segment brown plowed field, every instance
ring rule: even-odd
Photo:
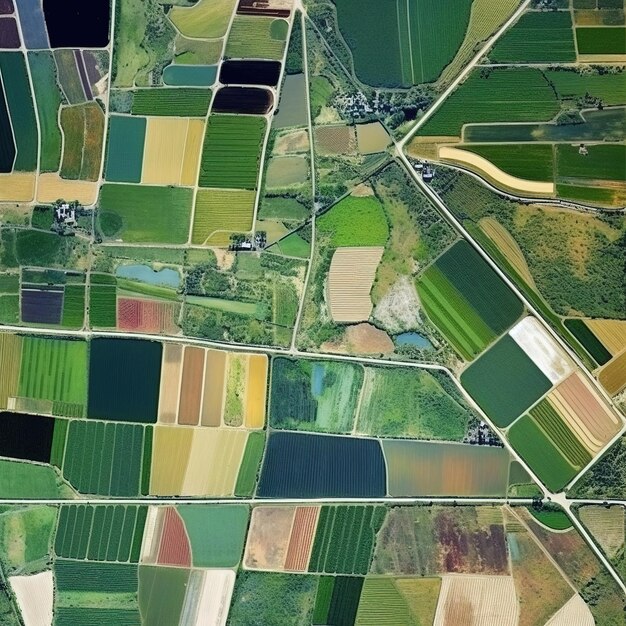
[[[163,352],[158,417],[159,423],[175,423],[178,405],[180,376],[183,351],[183,345],[177,344],[165,343]]]
[[[295,515],[296,507],[290,506],[261,506],[253,509],[244,559],[245,568],[254,569],[283,571]]]
[[[163,527],[157,560],[157,563],[161,565],[175,565],[191,567],[191,556],[190,547],[184,524],[178,512],[172,507],[168,507],[165,510]]]
[[[610,361],[599,373],[599,381],[610,395],[615,395],[626,387],[626,349],[621,354]]]
[[[179,304],[171,302],[165,302],[145,299],[120,297],[117,301],[117,317],[119,330],[160,334],[175,334],[178,330],[174,320],[178,314]]]
[[[182,379],[180,393],[180,399],[178,417],[178,423],[185,425],[198,425],[199,419],[204,372],[205,350],[201,348],[186,346],[184,354]]]
[[[549,396],[550,401],[576,433],[586,433],[586,440],[598,449],[608,442],[618,431],[620,427],[620,423],[603,401],[579,372],[575,372],[553,390]]]
[[[355,154],[357,149],[356,134],[353,126],[341,125],[339,126],[319,126],[314,129],[315,145],[316,152],[326,156],[330,155]]]
[[[265,421],[265,412],[267,381],[268,359],[266,355],[250,355],[248,367],[248,377],[246,395],[245,415],[244,424],[246,428],[255,429],[262,429]]]
[[[224,388],[224,383],[226,363],[226,353],[214,350],[207,350],[206,357],[204,388],[204,395],[202,409],[201,424],[204,426],[220,426],[221,422]]]
[[[307,571],[313,542],[318,522],[320,507],[310,506],[308,507],[297,507],[295,515],[284,566],[285,570],[292,571]]]

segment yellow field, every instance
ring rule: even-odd
[[[194,186],[196,182],[198,174],[198,167],[204,135],[204,120],[198,119],[190,119],[188,125],[185,148],[185,153],[180,180],[180,184],[186,186]]]
[[[8,399],[17,396],[18,388],[22,346],[22,339],[20,336],[6,333],[0,333],[0,367],[2,374],[0,378],[0,408],[8,408]]]
[[[28,202],[33,200],[34,196],[35,182],[35,173],[19,173],[5,174],[0,174],[0,201]]]
[[[598,378],[601,384],[610,395],[615,395],[623,390],[626,386],[626,349],[620,354],[613,359],[600,370]]]
[[[151,477],[150,475],[150,495],[180,495],[185,477],[189,457],[191,450],[194,431],[190,428],[161,425],[155,425],[154,430]]]
[[[614,505],[609,507],[592,505],[581,507],[579,511],[580,519],[587,528],[609,558],[614,558],[624,546],[625,536],[625,510],[623,506],[619,505]]]
[[[181,373],[183,346],[179,344],[165,343],[163,353],[161,375],[160,393],[158,415],[158,423],[164,423],[175,424],[178,407],[179,389]]]
[[[370,293],[375,277],[377,267],[384,251],[383,247],[348,247],[336,249],[330,265],[327,290],[327,299],[332,317],[335,322],[356,322],[368,320],[372,310],[372,304]]]
[[[540,182],[523,179],[511,175],[505,172],[496,166],[490,161],[476,154],[460,149],[442,145],[439,149],[439,158],[447,162],[457,163],[470,169],[501,187],[526,194],[553,195],[555,192],[555,186],[553,182]]]
[[[37,191],[37,201],[44,203],[51,203],[60,198],[65,198],[73,200],[78,200],[82,205],[87,206],[95,204],[97,197],[99,185],[95,182],[63,179],[56,173],[46,173],[39,176]]]
[[[227,353],[215,350],[208,350],[205,359],[205,369],[204,392],[203,403],[201,413],[201,425],[206,426],[219,426],[221,422],[222,409],[224,392],[224,385]]]
[[[193,38],[208,38],[212,39],[223,37],[226,33],[232,12],[237,0],[201,0],[191,7],[182,7],[174,6],[168,15],[176,27],[183,35]]]
[[[626,347],[626,321],[622,320],[598,319],[585,319],[585,324],[612,355],[615,356]]]
[[[251,355],[249,359],[248,370],[248,377],[246,393],[246,401],[244,421],[244,427],[252,429],[262,429],[265,422],[265,412],[268,366],[268,359],[266,355]]]
[[[529,286],[536,288],[534,280],[521,249],[517,243],[507,230],[493,217],[486,217],[479,220],[479,225],[481,229],[493,242],[507,260]]]
[[[142,183],[147,184],[176,185],[182,184],[183,177],[192,186],[195,181],[204,128],[204,122],[200,120],[190,120],[186,118],[160,117],[149,117],[147,123],[142,174]]]

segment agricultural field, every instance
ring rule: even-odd
[[[132,115],[157,116],[170,116],[174,110],[180,117],[204,117],[207,113],[211,96],[211,90],[188,87],[173,89],[141,89],[133,92],[131,109]]]
[[[232,23],[226,43],[225,54],[228,57],[278,60],[282,58],[285,47],[289,29],[289,24],[284,20],[265,17],[242,15],[236,15]]]

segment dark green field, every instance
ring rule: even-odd
[[[132,107],[131,111],[133,115],[158,115],[186,117],[204,117],[207,113],[212,90],[195,88],[153,88],[137,90],[133,94]]]
[[[580,154],[578,146],[562,145],[557,145],[557,175],[562,179],[577,179],[626,181],[626,144],[610,144],[608,145],[593,145],[587,146],[588,154]]]
[[[243,459],[239,471],[235,488],[235,495],[239,497],[251,497],[254,493],[258,473],[265,446],[265,433],[261,432],[249,432]]]
[[[626,54],[626,28],[620,27],[602,28],[587,27],[585,28],[576,28],[576,36],[579,55],[622,55]]]
[[[482,145],[468,144],[459,147],[482,156],[507,173],[520,178],[536,181],[552,181],[554,176],[554,167],[553,146],[549,144],[526,144],[504,145],[500,144],[490,145]]]
[[[116,289],[115,285],[96,285],[90,286],[90,295],[89,318],[90,326],[94,328],[111,328],[116,326]]]
[[[146,119],[114,115],[110,117],[106,160],[105,175],[106,181],[119,182],[139,183],[141,179],[146,127]]]
[[[80,328],[83,326],[85,313],[85,285],[72,284],[65,286],[64,293],[62,316],[61,325],[72,328]]]

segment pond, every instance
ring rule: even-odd
[[[170,268],[166,268],[156,271],[147,265],[136,264],[132,265],[124,265],[117,267],[116,276],[124,278],[138,281],[153,285],[167,286],[175,289],[179,287],[181,279],[178,271]]]
[[[399,346],[407,345],[422,349],[430,348],[434,347],[428,338],[416,332],[406,332],[400,334],[395,337],[395,343]]]

